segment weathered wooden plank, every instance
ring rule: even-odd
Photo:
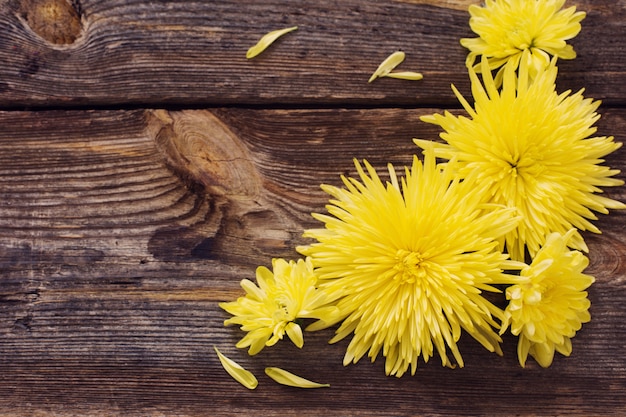
[[[605,234],[589,237],[591,264],[588,270],[598,278],[590,292],[593,320],[575,337],[572,357],[559,357],[547,371],[530,362],[525,370],[517,365],[514,339],[506,338],[503,357],[494,356],[465,338],[460,344],[467,367],[453,370],[443,368],[435,361],[421,366],[415,377],[385,378],[381,361],[341,367],[345,344],[327,345],[331,332],[308,333],[303,351],[283,342],[252,359],[233,347],[241,333],[221,325],[226,316],[216,304],[239,295],[238,280],[253,277],[255,266],[268,264],[272,256],[292,257],[302,229],[314,224],[308,213],[321,210],[327,198],[317,189],[320,182],[339,184],[340,173],[352,172],[352,157],[367,158],[376,166],[407,163],[414,148],[411,137],[436,137],[436,129],[417,118],[434,110],[254,110],[222,108],[204,112],[106,111],[0,112],[0,125],[12,127],[0,134],[0,356],[3,365],[0,383],[0,414],[16,416],[39,415],[295,415],[542,415],[620,415],[626,413],[626,360],[622,353],[626,345],[626,265],[626,238],[623,211],[603,217],[597,222]],[[209,187],[199,187],[188,175],[181,179],[165,167],[164,149],[167,139],[184,132],[193,140],[187,143],[215,164],[209,176],[195,178]],[[263,377],[263,366],[280,366],[332,385],[328,390],[303,391],[279,386]],[[262,380],[258,389],[250,393],[226,376],[211,349],[214,344],[249,368]],[[616,134],[620,141],[626,128],[626,110],[606,109],[599,124],[599,134]],[[247,165],[254,188],[220,165],[232,152]],[[626,156],[623,148],[609,157],[607,164],[625,170]],[[609,190],[612,197],[626,200],[624,187]],[[213,147],[206,126],[222,135]],[[219,140],[233,140],[233,148],[221,147]]]
[[[0,108],[17,108],[24,106],[134,106],[164,107],[177,105],[197,107],[230,105],[317,106],[457,106],[449,85],[453,83],[463,91],[468,91],[468,80],[464,64],[466,50],[459,45],[459,38],[474,36],[469,28],[467,6],[479,0],[421,1],[330,0],[311,2],[305,1],[263,0],[247,1],[244,7],[236,0],[214,2],[95,0],[73,1],[74,7],[60,7],[69,0],[1,0],[0,8]],[[626,72],[621,40],[626,38],[626,3],[612,0],[579,0],[569,2],[588,12],[581,34],[571,42],[580,56],[574,61],[562,62],[559,81],[563,88],[587,88],[588,95],[609,103],[623,102],[626,92]],[[398,49],[406,51],[407,58],[400,68],[423,72],[425,79],[417,82],[388,79],[367,83],[369,76],[387,55]],[[284,38],[256,59],[246,60],[245,51],[268,31],[298,24],[300,29]]]

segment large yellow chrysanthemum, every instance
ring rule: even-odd
[[[323,291],[316,288],[317,280],[310,259],[287,262],[282,259],[273,259],[273,272],[262,266],[257,268],[256,275],[258,286],[246,279],[241,281],[242,288],[246,291],[246,295],[233,302],[219,303],[220,307],[234,316],[224,321],[224,325],[239,324],[242,330],[248,333],[235,345],[239,348],[249,347],[249,355],[255,355],[266,346],[271,346],[278,342],[286,333],[296,346],[302,347],[304,342],[301,327],[295,320],[302,318],[332,320],[338,313],[337,307],[327,306],[327,299]]]
[[[324,328],[343,320],[332,343],[354,333],[344,358],[344,365],[357,361],[367,353],[373,362],[380,352],[386,357],[385,372],[401,377],[410,366],[414,375],[420,354],[426,362],[437,351],[444,365],[452,366],[446,352],[449,347],[458,365],[464,365],[457,344],[462,328],[489,350],[500,352],[500,338],[492,328],[498,326],[493,317],[500,319],[503,312],[480,295],[484,291],[496,291],[490,284],[510,282],[510,278],[502,273],[507,257],[497,250],[497,238],[515,227],[518,220],[515,209],[483,205],[474,185],[453,179],[453,167],[443,168],[436,164],[433,151],[426,151],[423,165],[415,156],[411,169],[406,169],[404,178],[398,179],[393,167],[389,166],[390,182],[384,184],[371,166],[365,161],[365,169],[355,161],[360,180],[343,177],[345,188],[323,185],[323,189],[333,197],[327,207],[329,215],[314,214],[315,218],[324,223],[326,228],[307,230],[304,236],[316,239],[316,243],[298,249],[301,253],[310,256],[320,278],[321,286],[336,302],[341,314],[336,320],[315,322],[309,329]]]
[[[576,36],[581,30],[580,22],[585,16],[585,12],[577,12],[574,6],[561,10],[566,0],[486,0],[484,7],[476,5],[470,6],[470,27],[480,37],[461,39],[461,44],[470,50],[467,61],[468,66],[472,66],[477,57],[482,55],[490,59],[490,69],[498,68],[510,60],[516,68],[523,56],[529,60],[529,70],[532,78],[551,63],[549,54],[563,59],[572,59],[576,57],[575,51],[566,41]]]
[[[507,319],[503,327],[503,331],[510,322],[513,335],[519,335],[518,356],[520,364],[524,366],[529,352],[542,367],[548,367],[552,363],[555,350],[568,357],[572,350],[571,339],[581,327],[583,323],[590,321],[589,306],[586,289],[596,280],[591,276],[581,272],[588,266],[588,260],[581,252],[568,250],[567,243],[574,233],[573,228],[565,236],[555,233],[549,235],[545,244],[533,260],[532,264],[521,271],[520,277],[522,282],[507,288],[506,294],[509,304],[506,309]]]
[[[522,61],[517,78],[515,66],[508,63],[505,69],[503,89],[499,92],[489,71],[483,72],[484,88],[475,72],[470,70],[475,104],[473,108],[454,88],[455,93],[471,118],[448,113],[422,117],[423,121],[439,125],[445,130],[440,136],[448,143],[435,145],[437,156],[449,159],[458,159],[459,174],[464,178],[487,186],[483,195],[485,201],[516,208],[523,217],[517,228],[505,236],[506,249],[514,260],[524,261],[525,247],[533,257],[551,232],[565,233],[572,228],[600,232],[589,220],[597,219],[593,212],[608,213],[607,208],[616,209],[626,208],[624,204],[599,195],[601,186],[619,186],[624,182],[611,177],[620,172],[601,165],[603,157],[619,148],[622,143],[615,143],[612,137],[589,137],[597,131],[593,125],[600,117],[596,112],[600,102],[583,98],[582,90],[572,95],[569,91],[558,95],[554,88],[557,71],[554,59],[550,66],[533,81],[529,81],[527,65]],[[581,236],[576,232],[571,240],[572,248],[587,251],[586,246]],[[432,146],[430,141],[414,140],[419,147]],[[483,59],[483,70],[489,64]]]

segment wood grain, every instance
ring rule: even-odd
[[[626,211],[616,211],[597,220],[603,235],[584,235],[591,251],[588,272],[597,278],[590,290],[592,320],[576,336],[571,357],[558,356],[547,371],[531,361],[523,370],[516,361],[516,340],[506,335],[501,358],[463,337],[460,346],[467,367],[451,371],[435,361],[420,365],[415,377],[385,378],[383,361],[341,366],[347,341],[328,346],[332,330],[306,334],[302,351],[285,341],[253,358],[234,347],[242,332],[222,325],[227,316],[217,304],[240,296],[239,280],[253,277],[256,266],[270,264],[272,257],[295,258],[303,229],[319,225],[309,213],[323,211],[327,199],[319,183],[340,184],[340,174],[354,174],[353,158],[367,159],[380,170],[389,162],[402,167],[416,150],[411,138],[437,138],[437,127],[419,121],[421,115],[459,107],[449,85],[454,82],[464,94],[470,93],[460,38],[474,36],[469,28],[467,6],[480,0],[293,0],[211,1],[85,0],[0,0],[0,137],[0,416],[170,416],[291,415],[400,416],[517,415],[626,416]],[[578,59],[559,62],[559,90],[586,88],[586,96],[604,100],[597,132],[626,142],[626,64],[622,46],[626,35],[626,0],[578,0],[566,2],[588,12],[580,35],[572,40]],[[421,71],[426,78],[417,82],[381,78],[368,85],[367,79],[388,53],[401,49],[408,57],[399,69]],[[331,389],[306,391],[279,386],[263,375],[264,366],[280,366],[317,381],[331,383]],[[254,372],[261,382],[255,392],[244,389],[223,371],[212,349],[213,345]],[[267,32],[294,25],[300,26],[253,60],[245,60],[245,51]],[[605,164],[623,171],[617,177],[626,180],[626,148],[609,155]],[[626,202],[626,187],[606,189],[607,196]]]
[[[96,0],[73,1],[66,13],[45,13],[55,4],[70,0],[0,0],[0,108],[64,106],[152,107],[261,106],[445,107],[458,106],[450,88],[452,82],[464,92],[469,91],[464,61],[467,51],[458,44],[461,37],[474,37],[468,26],[467,0],[382,2],[374,0],[308,1],[262,0],[247,1],[244,8],[238,0],[213,2]],[[610,104],[619,103],[626,95],[626,70],[623,64],[623,41],[626,37],[626,2],[612,0],[579,0],[574,3],[587,13],[582,33],[571,42],[578,52],[577,60],[561,62],[559,82],[563,89],[587,88],[587,94]],[[415,82],[382,78],[371,84],[366,82],[381,61],[396,50],[405,50],[407,57],[399,69],[423,72],[425,79]],[[246,60],[245,53],[265,32],[298,24],[299,30],[282,39],[256,59]],[[43,2],[48,8],[32,7]]]
[[[415,377],[385,378],[382,361],[341,367],[346,344],[327,345],[331,332],[306,333],[303,351],[283,342],[253,358],[233,347],[241,332],[221,325],[226,316],[216,302],[237,298],[241,278],[252,278],[257,265],[268,265],[272,256],[294,257],[293,245],[302,242],[301,229],[315,224],[308,213],[322,210],[327,197],[319,191],[319,183],[339,184],[339,174],[353,172],[352,158],[366,158],[380,169],[388,162],[406,164],[415,150],[411,137],[436,138],[436,128],[417,119],[437,109],[295,110],[217,108],[190,111],[149,110],[0,112],[0,125],[12,128],[0,133],[0,356],[3,365],[0,386],[0,415],[119,415],[130,416],[191,415],[349,415],[356,416],[379,415],[621,415],[626,413],[626,360],[621,353],[626,346],[625,280],[626,238],[623,211],[601,217],[597,223],[605,234],[587,237],[591,252],[589,272],[598,278],[590,292],[593,318],[576,337],[571,358],[558,357],[547,371],[532,363],[522,370],[517,364],[514,339],[506,337],[503,357],[494,356],[466,338],[460,344],[467,367],[453,370],[443,368],[435,361],[421,365]],[[192,175],[178,175],[174,160],[164,157],[164,144],[178,144],[182,136],[190,147],[208,159],[235,157],[256,176],[253,188],[226,178],[222,187]],[[333,386],[327,390],[303,391],[277,385],[262,375],[264,366],[279,366]],[[251,393],[225,374],[211,349],[214,344],[259,376],[261,386]],[[598,134],[616,134],[617,140],[625,140],[626,110],[604,108]],[[607,159],[608,165],[625,170],[626,151],[622,148]],[[608,190],[611,197],[626,201],[626,191],[623,187]],[[236,145],[229,149],[218,147],[225,137]],[[239,183],[239,193],[223,192]]]

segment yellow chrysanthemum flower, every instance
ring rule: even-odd
[[[461,44],[470,50],[466,64],[471,67],[478,56],[482,55],[490,59],[490,69],[496,69],[510,61],[516,68],[523,56],[529,60],[529,70],[532,78],[550,64],[550,55],[564,59],[572,59],[576,57],[575,51],[566,41],[575,37],[581,30],[580,22],[585,16],[585,12],[577,12],[574,6],[561,10],[566,0],[486,0],[484,7],[472,4],[469,8],[471,29],[480,37],[461,39]]]
[[[623,203],[598,195],[601,186],[618,186],[624,182],[611,177],[620,172],[601,165],[602,158],[620,147],[622,143],[615,143],[612,137],[589,137],[597,131],[593,125],[600,117],[596,112],[600,102],[583,98],[582,90],[572,96],[569,91],[559,94],[554,90],[557,71],[554,59],[550,66],[533,81],[529,81],[527,67],[523,62],[516,77],[515,65],[507,64],[502,91],[498,90],[489,71],[483,72],[484,88],[475,72],[470,70],[475,107],[471,106],[453,86],[455,93],[471,118],[448,113],[422,117],[423,121],[441,126],[445,131],[440,135],[448,144],[436,144],[436,156],[448,159],[456,158],[460,176],[487,186],[483,194],[485,201],[516,208],[523,217],[517,228],[508,233],[502,242],[513,260],[524,261],[526,247],[531,257],[535,255],[549,234],[553,232],[566,233],[571,227],[601,233],[589,220],[598,219],[591,210],[606,214],[609,209],[626,209]],[[573,249],[588,250],[580,234],[575,233],[570,241]],[[419,147],[431,146],[432,141],[414,140]],[[483,70],[489,64],[483,59]]]
[[[592,276],[581,273],[588,266],[588,260],[581,252],[568,250],[567,243],[574,233],[573,228],[565,236],[555,233],[549,235],[545,244],[533,260],[532,264],[521,271],[520,277],[524,282],[508,287],[505,294],[510,303],[506,309],[507,319],[503,326],[503,331],[510,322],[513,335],[519,335],[518,350],[519,363],[524,366],[529,352],[543,368],[551,365],[555,350],[568,357],[572,350],[571,338],[581,329],[582,324],[590,321],[589,309],[590,305],[586,290],[595,280]]]
[[[446,353],[448,347],[458,364],[464,366],[457,344],[463,329],[489,350],[500,353],[499,336],[492,328],[498,326],[494,318],[500,319],[503,312],[480,295],[484,291],[498,291],[490,284],[510,282],[510,278],[501,272],[507,256],[498,251],[496,238],[514,228],[518,220],[514,209],[482,205],[474,185],[455,180],[452,166],[444,168],[436,164],[433,151],[426,151],[423,165],[416,156],[401,181],[396,175],[394,168],[389,164],[390,182],[384,184],[371,166],[364,161],[365,168],[355,161],[360,180],[342,177],[346,189],[323,184],[323,189],[334,198],[327,207],[329,215],[317,214],[312,215],[325,224],[325,228],[307,230],[304,235],[318,241],[297,250],[310,257],[319,275],[321,286],[336,302],[341,313],[337,320],[313,323],[307,330],[316,330],[343,321],[331,343],[354,333],[344,358],[344,365],[358,361],[366,352],[373,362],[380,352],[386,357],[385,372],[401,377],[410,368],[415,373],[419,355],[427,362],[436,350],[445,366],[453,366]]]
[[[273,272],[262,266],[257,268],[256,275],[258,286],[246,279],[241,281],[242,288],[246,291],[246,295],[233,302],[224,302],[219,304],[221,308],[232,314],[232,318],[225,320],[224,325],[236,324],[241,325],[240,329],[248,333],[235,345],[239,348],[249,347],[249,355],[255,355],[266,346],[271,346],[278,342],[286,333],[296,346],[302,347],[304,342],[301,326],[295,320],[305,318],[332,320],[339,313],[336,307],[328,305],[324,292],[316,288],[317,279],[310,259],[287,262],[281,258],[272,260]]]

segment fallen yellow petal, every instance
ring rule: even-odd
[[[383,75],[385,77],[400,79],[411,80],[420,80],[424,77],[421,73],[415,72],[405,71],[407,72],[393,72]]]
[[[280,368],[272,367],[265,368],[265,373],[271,378],[278,383],[284,385],[302,388],[315,388],[330,387],[330,384],[320,384],[298,376]]]
[[[257,44],[248,49],[246,56],[249,59],[253,58],[261,53],[268,47],[276,40],[280,37],[292,31],[295,31],[299,27],[295,26],[293,27],[287,28],[273,31],[266,34],[259,40]]]
[[[249,371],[248,371],[242,367],[237,363],[224,355],[214,345],[214,348],[223,367],[229,375],[230,375],[237,381],[247,388],[250,389],[255,389],[258,384],[256,377]]]
[[[382,62],[377,69],[372,75],[368,81],[370,83],[377,78],[384,76],[391,72],[394,68],[404,61],[405,57],[405,53],[401,51],[397,51],[393,53]]]

